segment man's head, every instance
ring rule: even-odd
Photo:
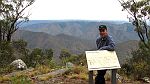
[[[106,37],[108,34],[106,25],[100,25],[99,28],[99,33],[101,37]]]

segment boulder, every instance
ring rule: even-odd
[[[20,59],[16,60],[14,60],[10,65],[14,67],[19,70],[23,70],[27,69],[27,65]]]
[[[141,79],[143,80],[143,81],[147,83],[150,83],[150,78],[149,77],[145,77]]]
[[[123,81],[124,83],[124,78],[120,75],[117,73],[116,72],[116,77],[118,80],[118,81],[122,83]]]
[[[74,64],[70,62],[67,62],[66,64],[66,68],[73,68],[74,66]]]

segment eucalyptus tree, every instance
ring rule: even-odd
[[[11,41],[12,34],[17,30],[18,30],[21,24],[29,20],[29,14],[26,14],[25,10],[32,5],[35,1],[36,0],[0,0],[0,37],[1,35],[0,39],[2,40]]]
[[[137,33],[140,39],[145,46],[146,48],[150,49],[150,45],[147,43],[150,41],[150,37],[149,33],[150,34],[149,30],[150,28],[147,23],[150,22],[150,0],[125,0],[127,1],[123,0],[118,0],[121,4],[122,8],[123,6],[123,12],[124,10],[128,12],[129,16],[128,17],[130,22],[135,26],[135,30]]]

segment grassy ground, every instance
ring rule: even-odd
[[[88,84],[88,71],[86,67],[84,66],[76,66],[72,68],[68,69],[64,68],[62,69],[58,68],[60,69],[52,69],[46,66],[37,66],[39,67],[28,69],[29,70],[19,71],[15,71],[6,75],[7,74],[0,75],[0,84]],[[118,81],[118,84],[145,84],[141,82],[139,82],[127,81],[126,83],[122,83]],[[109,76],[108,72],[105,76],[106,80],[106,84],[111,84],[110,74]],[[93,79],[96,75],[96,72],[94,72],[94,76]]]

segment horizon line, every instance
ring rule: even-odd
[[[88,20],[82,19],[49,19],[51,20],[45,19],[29,19],[29,21],[33,20],[37,20],[50,21],[124,21],[128,22],[128,20],[90,20],[86,19]]]

